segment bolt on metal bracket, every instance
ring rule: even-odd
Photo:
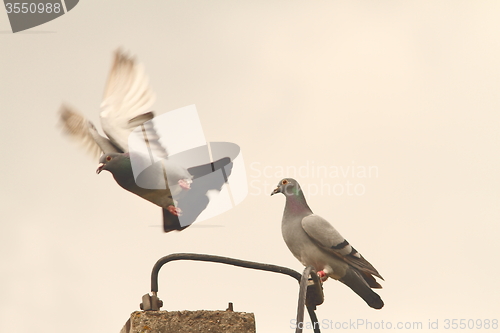
[[[156,293],[153,293],[153,295],[146,294],[142,296],[142,302],[140,305],[140,309],[144,311],[157,311],[163,306],[163,302],[157,297]]]

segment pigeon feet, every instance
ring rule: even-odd
[[[175,216],[180,216],[182,214],[182,210],[181,209],[174,206],[175,205],[171,205],[167,207],[167,210],[172,214]]]
[[[182,179],[178,181],[178,183],[182,189],[187,190],[191,189],[190,188],[190,182],[187,181],[183,179]]]
[[[320,271],[318,271],[317,274],[321,281],[324,282],[328,279],[328,275],[322,270]]]

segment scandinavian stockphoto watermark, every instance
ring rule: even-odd
[[[55,19],[63,15],[71,10],[78,4],[79,0],[34,0],[36,1],[28,0],[15,1],[9,0],[4,0],[5,7],[10,23],[13,34],[14,33],[35,27]]]
[[[197,110],[195,105],[190,105],[157,116],[136,127],[129,136],[128,143],[132,170],[136,184],[141,188],[155,190],[169,188],[173,202],[181,213],[178,217],[181,226],[185,226],[211,218],[231,209],[243,201],[248,193],[247,180],[242,153],[240,148],[237,144],[229,142],[207,142]]]
[[[310,196],[320,195],[353,196],[363,196],[366,192],[366,187],[365,180],[379,177],[379,170],[378,166],[372,165],[360,165],[352,161],[350,165],[324,165],[318,164],[314,161],[307,161],[301,165],[276,166],[264,165],[259,162],[254,162],[250,164],[250,195],[264,195],[268,194],[275,188],[278,181],[283,178],[307,179],[309,182],[301,182],[302,189]]]

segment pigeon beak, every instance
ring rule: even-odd
[[[278,193],[281,193],[281,191],[280,187],[276,187],[271,194],[271,196]]]
[[[101,174],[99,173],[103,170],[104,164],[104,163],[99,163],[98,167],[96,171],[96,174]]]

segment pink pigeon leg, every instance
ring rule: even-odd
[[[182,179],[178,181],[178,183],[182,189],[187,190],[191,189],[190,188],[190,183],[183,179]]]
[[[328,275],[322,270],[320,271],[318,271],[317,274],[321,281],[323,282],[327,280],[328,279]]]
[[[173,206],[175,205],[171,205],[167,207],[167,210],[172,214],[176,216],[180,216],[182,214],[182,210],[180,208]]]

